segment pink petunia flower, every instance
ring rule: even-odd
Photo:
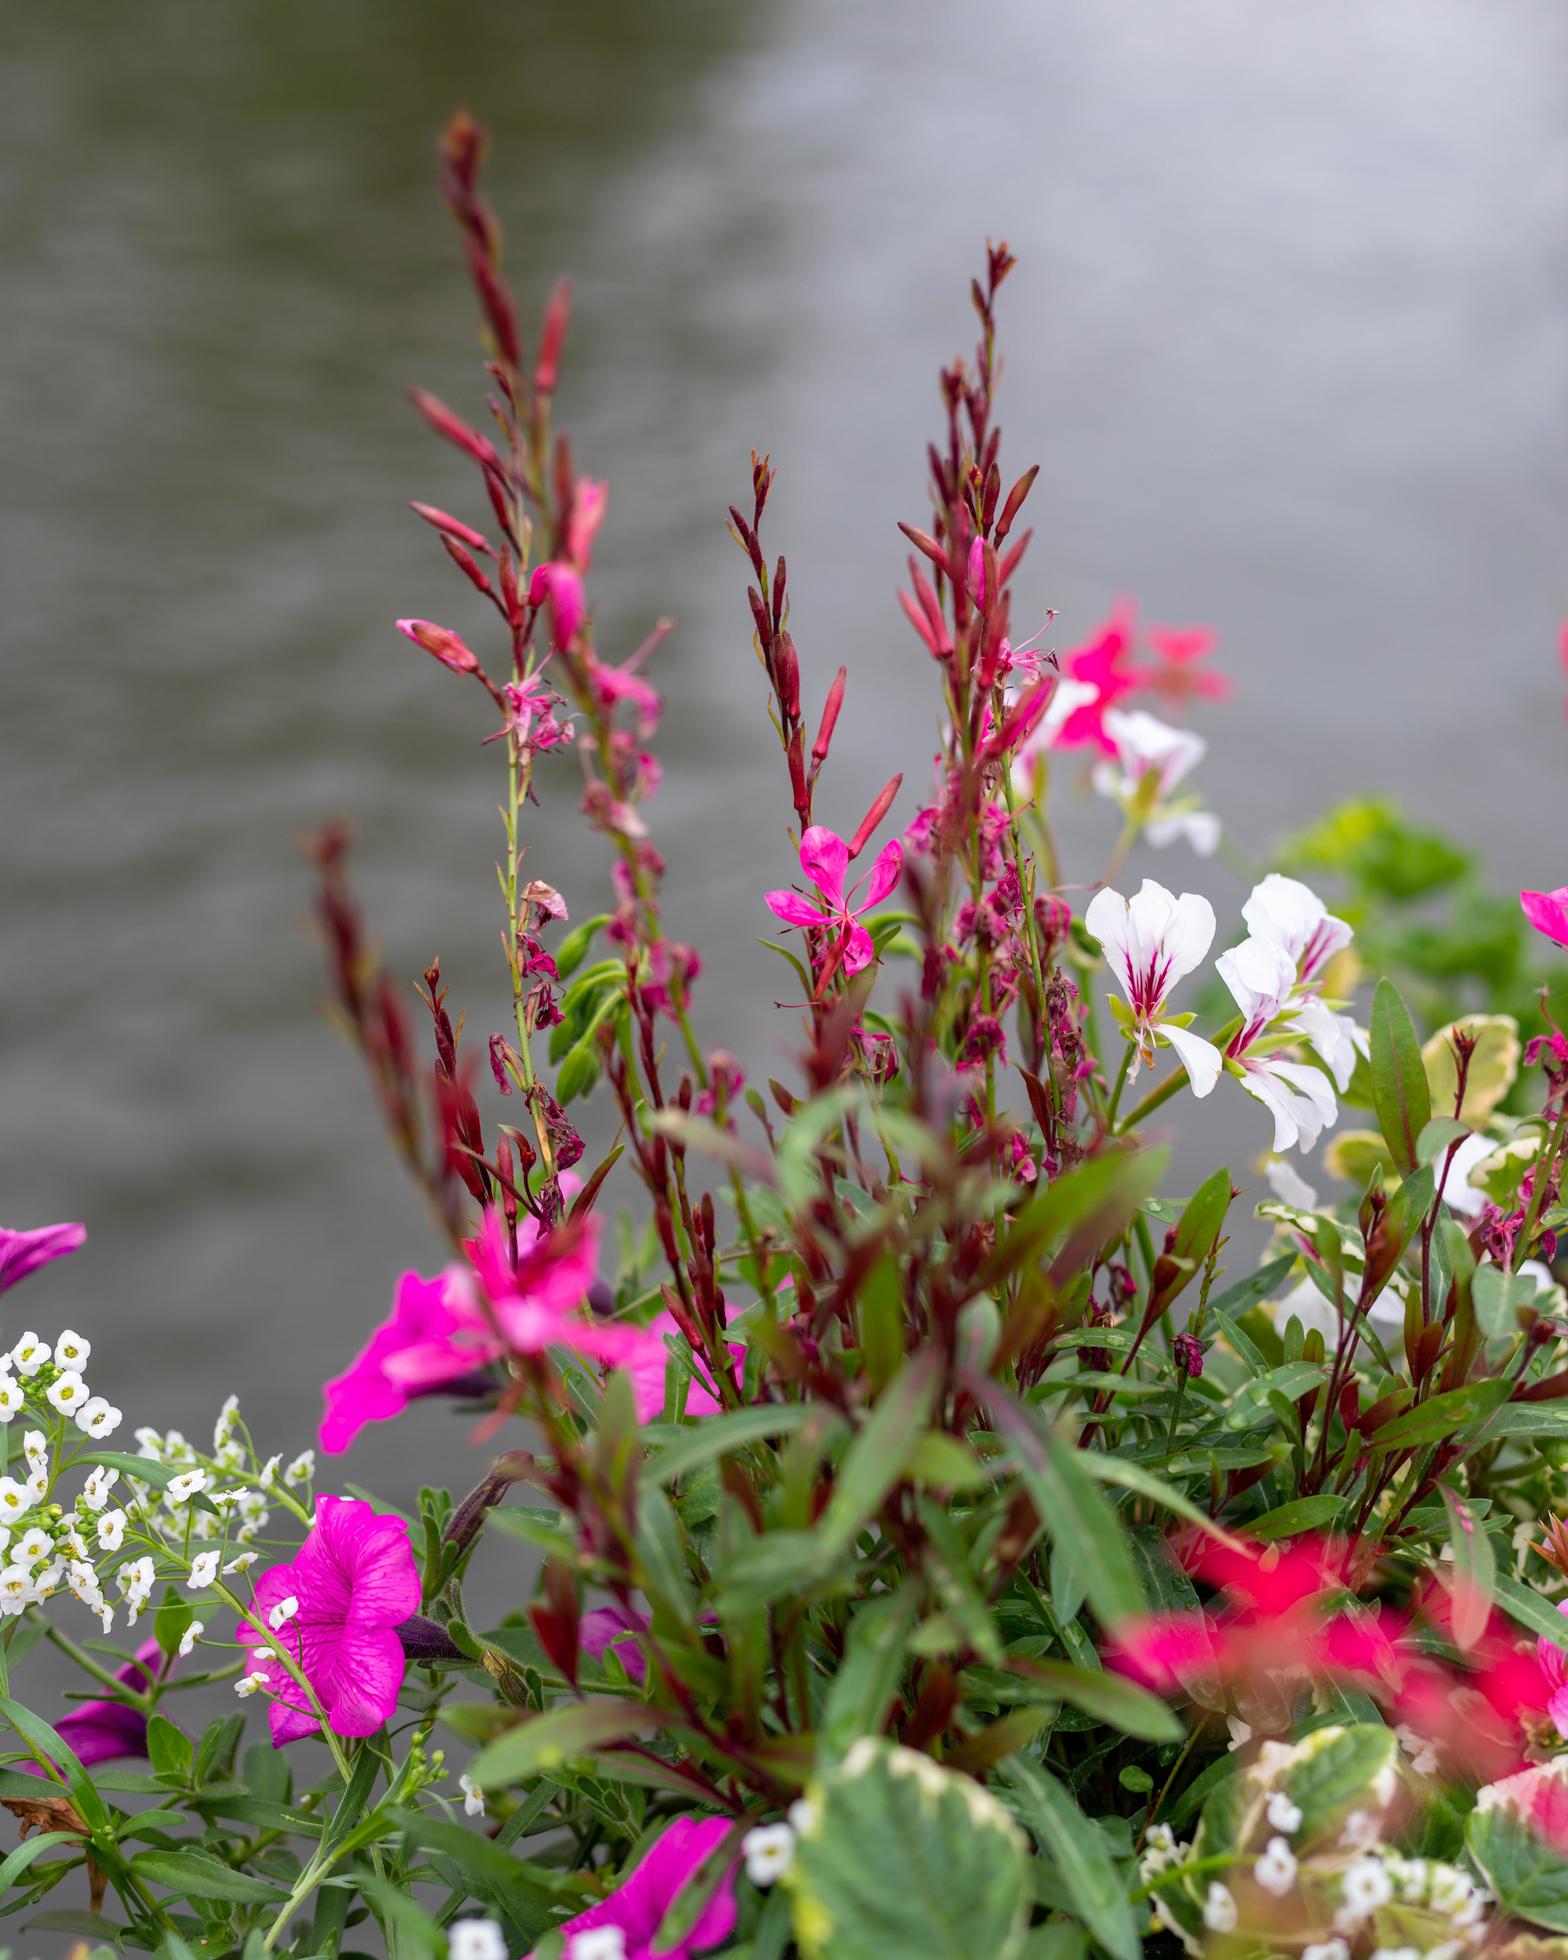
[[[1521,890],[1520,903],[1528,922],[1539,932],[1559,945],[1568,946],[1568,885],[1549,892]]]
[[[582,1614],[578,1630],[578,1643],[582,1651],[595,1659],[600,1659],[613,1645],[616,1657],[629,1679],[640,1685],[647,1679],[647,1661],[637,1637],[647,1632],[651,1624],[650,1616],[613,1603]]]
[[[351,1738],[372,1735],[394,1714],[407,1665],[396,1628],[418,1610],[422,1593],[405,1520],[376,1513],[367,1502],[325,1495],[318,1499],[315,1522],[294,1560],[264,1572],[255,1584],[253,1612],[267,1632],[243,1621],[237,1631],[242,1646],[286,1651],[302,1670],[334,1733]],[[269,1718],[275,1748],[316,1733],[321,1725],[293,1679],[275,1660],[252,1664],[270,1697]]]
[[[75,1754],[84,1767],[124,1758],[140,1758],[146,1756],[147,1716],[142,1710],[120,1701],[102,1698],[81,1702],[52,1725],[61,1739]],[[118,1669],[115,1678],[133,1692],[143,1693],[152,1687],[160,1660],[160,1646],[155,1637],[138,1646],[135,1659]],[[27,1774],[44,1775],[42,1767],[33,1761],[20,1761],[10,1766]]]
[[[573,1955],[574,1935],[612,1927],[623,1935],[625,1960],[690,1960],[717,1947],[733,1933],[737,1918],[733,1865],[702,1911],[690,1933],[673,1944],[657,1946],[653,1943],[664,1917],[702,1863],[718,1847],[731,1827],[725,1818],[679,1818],[668,1827],[633,1868],[621,1885],[604,1899],[559,1928],[567,1937],[566,1956]]]
[[[849,859],[847,842],[824,826],[814,825],[805,830],[799,853],[802,871],[817,888],[823,904],[817,907],[793,890],[777,890],[764,894],[769,909],[786,924],[807,929],[838,929],[844,972],[850,976],[863,970],[875,957],[871,934],[858,923],[858,916],[885,898],[898,885],[903,869],[902,845],[895,839],[886,844],[868,871],[846,895],[845,888]]]
[[[680,1334],[675,1317],[666,1310],[657,1315],[641,1332],[654,1338],[624,1366],[633,1388],[637,1419],[644,1423],[658,1419],[664,1407],[669,1359],[664,1336]],[[696,1365],[687,1389],[684,1412],[689,1416],[708,1416],[723,1408],[707,1376],[707,1363],[695,1356]],[[731,1356],[738,1363],[744,1363],[745,1345],[728,1343]]]
[[[50,1226],[25,1230],[11,1230],[0,1226],[0,1294],[16,1285],[40,1268],[79,1249],[86,1239],[86,1227],[79,1223],[62,1223]]]
[[[417,1393],[463,1378],[486,1358],[478,1344],[484,1333],[470,1275],[456,1266],[430,1280],[410,1270],[398,1278],[391,1317],[375,1330],[365,1348],[343,1373],[324,1384],[325,1412],[318,1432],[321,1449],[331,1455],[346,1452],[364,1425],[397,1417]],[[400,1365],[409,1356],[417,1357],[416,1366]]]

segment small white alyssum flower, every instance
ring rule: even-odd
[[[177,1652],[180,1658],[188,1658],[204,1631],[204,1622],[194,1619],[187,1628],[180,1641]]]
[[[232,1393],[226,1397],[215,1423],[213,1438],[214,1453],[220,1451],[232,1438],[238,1417],[238,1397]]]
[[[1214,1880],[1209,1886],[1203,1911],[1203,1923],[1210,1932],[1225,1933],[1234,1931],[1238,1921],[1238,1910],[1234,1897],[1225,1885]]]
[[[1258,1884],[1276,1897],[1283,1897],[1293,1884],[1297,1874],[1297,1861],[1284,1837],[1276,1836],[1270,1839],[1264,1853],[1256,1862],[1253,1875]]]
[[[1335,1937],[1326,1941],[1310,1943],[1303,1949],[1301,1960],[1350,1960],[1350,1949],[1348,1944],[1343,1938]]]
[[[309,1482],[315,1475],[315,1452],[311,1449],[306,1449],[290,1463],[283,1472],[283,1482],[290,1487]]]
[[[566,1960],[628,1960],[624,1931],[611,1925],[584,1930],[574,1936],[567,1949]]]
[[[1301,1826],[1303,1814],[1299,1806],[1292,1801],[1284,1791],[1276,1791],[1270,1796],[1266,1809],[1267,1821],[1274,1830],[1288,1836],[1296,1831]]]
[[[101,1395],[92,1395],[76,1414],[77,1427],[84,1433],[98,1439],[106,1438],[113,1434],[123,1420],[122,1412]]]
[[[67,1329],[62,1331],[56,1342],[53,1354],[54,1363],[60,1368],[78,1371],[85,1367],[91,1351],[90,1343],[72,1330]]]
[[[485,1814],[486,1801],[484,1790],[466,1773],[459,1776],[459,1786],[464,1796],[464,1805],[465,1813],[471,1816],[480,1816]]]
[[[19,1614],[38,1594],[32,1570],[13,1562],[0,1571],[0,1612],[10,1615]]]
[[[786,1813],[788,1821],[798,1836],[811,1836],[815,1832],[819,1817],[818,1808],[809,1798],[801,1797],[790,1804]]]
[[[122,1545],[127,1520],[125,1510],[116,1508],[103,1513],[97,1520],[96,1533],[99,1546],[102,1550],[111,1551],[117,1550]]]
[[[55,1546],[52,1536],[40,1526],[35,1525],[24,1530],[11,1550],[12,1561],[16,1564],[31,1568],[54,1552]]]
[[[110,1492],[120,1476],[119,1470],[99,1465],[91,1472],[81,1493],[82,1499],[91,1511],[101,1511],[107,1503]]]
[[[258,1554],[246,1551],[238,1555],[222,1567],[223,1576],[229,1576],[244,1572],[257,1561]]]
[[[204,1490],[207,1483],[206,1473],[198,1470],[181,1473],[172,1478],[167,1487],[167,1497],[176,1504],[188,1502],[190,1498]]]
[[[248,1698],[259,1691],[267,1689],[270,1685],[270,1679],[264,1671],[256,1670],[247,1674],[234,1684],[234,1691],[240,1698]]]
[[[1393,1895],[1392,1883],[1382,1861],[1375,1857],[1363,1856],[1354,1860],[1344,1868],[1341,1879],[1342,1896],[1347,1910],[1365,1917],[1390,1901]]]
[[[23,1453],[30,1470],[35,1472],[41,1469],[46,1469],[48,1464],[48,1452],[46,1439],[41,1431],[31,1430],[25,1433],[23,1440]]]
[[[200,1552],[192,1562],[189,1575],[185,1582],[186,1588],[194,1592],[204,1591],[211,1587],[217,1577],[221,1555],[217,1550]]]
[[[0,1476],[0,1519],[15,1521],[24,1515],[36,1501],[37,1495],[32,1489],[8,1476]]]
[[[449,1929],[448,1942],[449,1960],[508,1960],[507,1945],[499,1924],[493,1919],[470,1917],[456,1920]]]
[[[770,1887],[788,1872],[794,1861],[796,1845],[795,1833],[787,1822],[755,1827],[740,1841],[748,1879],[759,1887]]]
[[[120,1568],[118,1576],[128,1611],[128,1624],[134,1626],[139,1611],[150,1598],[156,1579],[154,1563],[150,1556],[144,1556]]]
[[[19,1373],[26,1377],[32,1378],[51,1358],[51,1349],[41,1341],[35,1332],[29,1331],[24,1333],[11,1352],[11,1359]]]
[[[46,1391],[46,1400],[63,1415],[70,1415],[90,1399],[90,1390],[81,1375],[73,1368],[60,1373]]]
[[[299,1613],[300,1605],[297,1596],[289,1595],[275,1606],[268,1615],[268,1625],[274,1631],[278,1631]]]
[[[0,1422],[9,1423],[21,1410],[24,1400],[23,1391],[10,1372],[2,1372],[0,1376]]]

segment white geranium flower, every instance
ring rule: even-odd
[[[765,1888],[774,1884],[788,1872],[794,1862],[796,1845],[795,1833],[788,1823],[778,1823],[756,1827],[748,1832],[740,1843],[748,1879],[755,1885]]]
[[[1171,989],[1204,960],[1215,933],[1215,917],[1208,899],[1186,892],[1178,898],[1153,880],[1146,879],[1131,900],[1108,888],[1097,893],[1086,910],[1084,926],[1098,941],[1132,1011],[1132,1037],[1136,1045],[1129,1080],[1143,1061],[1152,1065],[1156,1036],[1171,1044],[1186,1070],[1195,1096],[1207,1096],[1221,1073],[1222,1059],[1214,1045],[1163,1018]]]
[[[1287,1157],[1271,1155],[1263,1163],[1263,1175],[1275,1198],[1297,1209],[1310,1211],[1317,1209],[1318,1195],[1316,1188],[1305,1180]]]
[[[1329,961],[1352,941],[1353,929],[1343,920],[1329,913],[1321,900],[1305,883],[1273,872],[1256,885],[1241,911],[1251,934],[1272,941],[1288,951],[1302,984],[1318,979]]]
[[[1021,801],[1031,800],[1038,791],[1043,774],[1042,760],[1053,749],[1065,725],[1072,715],[1099,697],[1100,689],[1094,684],[1059,675],[1043,716],[1015,751],[1011,766],[1012,782],[1015,794]]]
[[[1190,797],[1174,799],[1176,788],[1206,752],[1207,743],[1192,731],[1175,728],[1144,710],[1112,709],[1106,710],[1103,727],[1116,749],[1116,762],[1101,762],[1091,776],[1095,791],[1118,801],[1129,814],[1137,817],[1149,842],[1158,847],[1184,838],[1200,856],[1211,856],[1219,843],[1219,820]]]
[[[1329,1080],[1312,1065],[1285,1060],[1270,1043],[1297,1034],[1291,1003],[1296,970],[1287,950],[1269,941],[1252,936],[1218,957],[1215,967],[1241,1010],[1243,1025],[1224,1053],[1245,1089],[1269,1110],[1275,1122],[1273,1148],[1277,1153],[1299,1144],[1304,1151],[1313,1148],[1323,1129],[1337,1121],[1338,1106]]]

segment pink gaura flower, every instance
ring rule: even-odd
[[[562,721],[556,711],[565,705],[536,671],[519,681],[504,684],[500,692],[505,704],[505,719],[501,728],[485,738],[486,744],[513,735],[523,747],[538,750],[551,748],[571,741],[574,736],[574,724],[569,720]]]
[[[737,1918],[733,1865],[702,1911],[690,1933],[670,1945],[653,1943],[664,1917],[700,1866],[718,1847],[732,1826],[723,1818],[681,1818],[670,1824],[617,1888],[604,1899],[559,1928],[567,1937],[566,1956],[573,1955],[573,1936],[596,1929],[617,1929],[623,1937],[625,1960],[690,1960],[717,1947],[733,1933]]]
[[[1539,932],[1559,945],[1568,946],[1568,885],[1549,892],[1521,890],[1520,903],[1528,922]]]
[[[581,575],[574,565],[555,559],[536,566],[531,578],[528,597],[530,605],[536,607],[548,604],[551,618],[553,644],[557,650],[570,644],[580,627],[586,609]]]
[[[470,1274],[455,1266],[429,1280],[410,1270],[398,1279],[392,1312],[347,1370],[324,1385],[325,1412],[319,1430],[320,1447],[330,1455],[345,1452],[366,1424],[396,1418],[414,1396],[465,1377],[489,1357],[481,1350],[485,1334]]]
[[[140,1758],[146,1755],[147,1717],[143,1711],[124,1702],[103,1698],[81,1702],[53,1724],[55,1731],[85,1767],[122,1758]],[[160,1645],[155,1637],[139,1645],[134,1659],[116,1671],[116,1679],[132,1692],[144,1693],[152,1687],[160,1665]],[[20,1761],[10,1766],[27,1774],[44,1775],[42,1767],[33,1761]]]
[[[303,1672],[334,1733],[351,1738],[372,1735],[394,1714],[407,1663],[396,1628],[418,1611],[422,1589],[404,1520],[376,1513],[367,1502],[325,1495],[318,1499],[315,1522],[294,1560],[263,1572],[255,1584],[253,1614],[265,1631],[243,1621],[237,1631],[242,1646],[286,1652]],[[293,1678],[275,1661],[253,1663],[251,1672],[265,1674],[274,1747],[317,1733],[320,1723]]]
[[[799,854],[802,871],[816,887],[822,902],[818,907],[791,889],[765,893],[765,901],[774,915],[790,926],[838,932],[844,972],[850,976],[864,969],[875,956],[870,933],[858,923],[858,916],[885,898],[898,885],[903,869],[902,845],[895,839],[886,844],[868,871],[847,894],[844,890],[850,856],[845,840],[824,826],[814,825],[805,830]]]
[[[45,1227],[17,1230],[0,1227],[0,1294],[16,1285],[42,1267],[79,1249],[86,1239],[86,1227],[79,1223],[63,1223]]]
[[[608,497],[608,485],[604,481],[582,478],[575,484],[566,529],[565,542],[568,561],[585,573],[589,569],[593,543],[603,518]]]

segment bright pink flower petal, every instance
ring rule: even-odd
[[[1530,924],[1538,931],[1558,944],[1568,945],[1568,886],[1548,892],[1521,890],[1520,904]]]
[[[777,918],[792,926],[807,928],[820,927],[828,922],[828,915],[798,894],[787,890],[778,890],[765,893],[765,902]]]
[[[456,1379],[487,1358],[476,1346],[461,1347],[456,1336],[476,1312],[466,1274],[452,1268],[432,1280],[408,1271],[397,1282],[392,1312],[346,1371],[324,1384],[325,1411],[320,1428],[320,1445],[328,1454],[346,1451],[365,1424],[397,1417],[418,1388]]]
[[[847,842],[825,826],[813,825],[804,832],[800,850],[800,862],[803,872],[821,890],[830,910],[837,911],[843,907],[844,883],[849,862]]]
[[[553,560],[535,568],[530,584],[529,603],[535,606],[548,602],[551,619],[553,647],[558,650],[568,645],[575,636],[583,618],[585,608],[582,581],[578,571],[568,563]]]
[[[406,1669],[406,1658],[400,1638],[391,1627],[349,1628],[336,1648],[331,1667],[317,1691],[334,1733],[348,1738],[373,1735],[395,1712]]]
[[[647,1631],[651,1623],[648,1616],[616,1605],[593,1609],[582,1615],[578,1629],[579,1647],[593,1659],[600,1659],[613,1647],[616,1658],[630,1679],[640,1684],[646,1680],[648,1662],[635,1636]]]
[[[886,844],[861,882],[865,888],[864,896],[851,908],[857,912],[862,912],[877,904],[896,888],[902,875],[903,865],[902,845],[896,838]]]
[[[845,950],[842,965],[846,975],[853,975],[861,971],[871,963],[875,955],[875,947],[870,933],[862,926],[855,924],[848,929],[844,940]]]
[[[43,1266],[72,1253],[84,1243],[87,1235],[85,1226],[79,1223],[62,1223],[28,1230],[11,1230],[0,1227],[0,1294],[14,1286]]]
[[[601,1927],[615,1927],[623,1933],[627,1960],[689,1960],[720,1945],[733,1932],[737,1916],[732,1869],[704,1908],[691,1932],[672,1946],[655,1950],[652,1942],[666,1914],[690,1878],[724,1838],[731,1825],[722,1818],[682,1818],[672,1823],[642,1857],[619,1888],[588,1910],[565,1923],[560,1930],[570,1935]]]

